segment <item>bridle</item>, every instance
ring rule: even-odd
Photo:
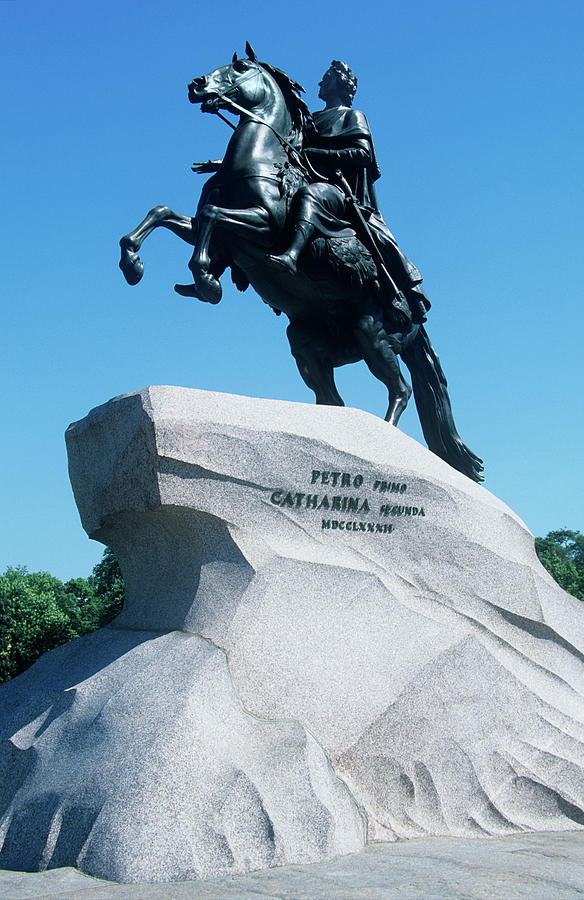
[[[290,141],[278,132],[276,128],[240,105],[234,99],[228,99],[229,106],[237,112],[246,116],[251,120],[268,128],[272,131],[285,150],[294,156],[297,164],[304,170],[304,174],[310,179],[318,180],[319,177],[302,152],[296,149]],[[239,88],[242,83],[265,72],[260,65],[252,61],[248,60],[254,69],[240,78],[228,88],[220,92],[209,101],[212,105],[218,100],[225,98],[231,93]],[[236,126],[220,113],[218,109],[211,108],[207,111],[215,114],[235,130]]]
[[[210,103],[213,104],[215,101],[220,100],[226,97],[231,93],[239,88],[241,84],[257,76],[262,73],[261,67],[255,63],[251,63],[254,70],[245,74],[235,82],[231,84],[231,86],[222,91],[217,92],[217,95],[211,99]],[[231,106],[235,101],[229,100]],[[237,108],[243,111],[241,107]],[[233,64],[231,64],[231,68],[233,68]],[[229,123],[234,128],[236,127]],[[216,112],[214,109],[212,112]]]

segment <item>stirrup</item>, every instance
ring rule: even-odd
[[[287,271],[291,274],[297,274],[297,266],[295,260],[286,254],[282,254],[281,256],[272,255],[268,255],[268,259]]]

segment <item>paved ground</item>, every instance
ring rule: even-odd
[[[40,897],[48,900],[99,900],[110,898],[117,900],[161,900],[167,898],[182,900],[301,900],[423,900],[517,900],[564,900],[584,897],[584,831],[565,833],[516,835],[504,838],[470,839],[430,838],[387,844],[371,845],[361,852],[325,863],[306,866],[288,866],[213,881],[160,884],[119,885],[84,876],[74,869],[66,868],[37,873],[0,872],[0,897],[9,900]]]

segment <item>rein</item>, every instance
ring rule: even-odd
[[[254,70],[246,75],[242,76],[239,80],[223,91],[218,92],[216,97],[209,101],[213,103],[217,100],[222,99],[235,90],[244,82],[258,75],[261,71],[259,66],[254,65]],[[233,100],[228,102],[233,103]]]
[[[302,170],[304,175],[317,180],[323,178],[316,173],[307,159],[301,156],[301,152],[297,150],[289,140],[282,135],[278,131],[275,127],[250,111],[241,106],[234,99],[229,99],[228,104],[238,112],[248,117],[253,121],[270,129],[284,148],[294,157],[297,163]],[[258,75],[264,73],[260,66],[254,64],[254,70],[223,91],[218,93],[216,97],[211,102],[225,98],[229,94],[239,88],[242,83]],[[235,130],[237,128],[217,110],[211,110],[232,128]]]

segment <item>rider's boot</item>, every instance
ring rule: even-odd
[[[307,221],[301,220],[294,226],[294,235],[291,244],[287,251],[280,255],[268,255],[268,259],[282,267],[292,274],[296,273],[298,259],[308,242],[314,231],[314,226]]]

